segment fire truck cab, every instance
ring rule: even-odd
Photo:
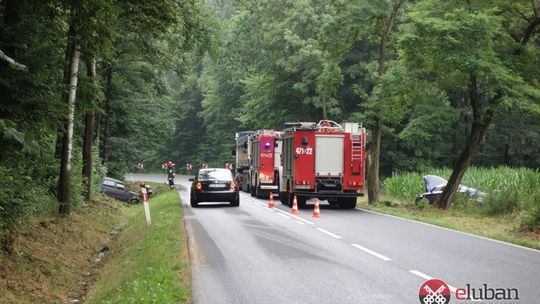
[[[323,120],[318,123],[310,122],[287,123],[282,135],[283,145],[282,155],[283,161],[280,176],[279,196],[282,203],[291,206],[294,196],[296,196],[299,207],[305,207],[307,199],[316,198],[327,201],[332,205],[336,205],[344,209],[355,208],[357,197],[364,195],[365,157],[366,131],[357,123],[346,123],[342,126],[330,120]]]

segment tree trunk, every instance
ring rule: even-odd
[[[95,113],[94,122],[95,123],[94,128],[94,137],[93,141],[95,146],[99,148],[100,146],[100,135],[101,121],[101,117],[100,113]]]
[[[5,0],[3,7],[3,23],[5,27],[10,27],[14,26],[21,21],[20,13],[21,10],[20,7],[21,0]],[[15,48],[12,44],[5,47],[8,55],[17,56],[14,52]]]
[[[368,157],[368,171],[367,175],[368,191],[368,203],[374,203],[379,201],[380,189],[379,169],[382,123],[379,115],[375,114],[374,117],[374,125],[372,130],[373,136],[373,143],[372,141]],[[378,69],[378,80],[382,77],[386,70],[385,57],[386,47],[396,20],[398,12],[405,0],[400,0],[392,7],[392,12],[383,29],[379,46]]]
[[[371,143],[371,147],[368,156],[368,170],[367,175],[368,197],[368,203],[371,204],[379,201],[380,180],[379,177],[379,161],[381,141],[381,123],[379,119],[375,118],[374,125],[372,129],[373,142]]]
[[[468,137],[464,148],[455,164],[450,177],[441,195],[433,204],[434,207],[445,209],[449,207],[452,203],[453,197],[458,188],[461,181],[476,151],[492,120],[494,114],[493,110],[489,108],[485,110],[482,109],[482,104],[478,93],[477,80],[476,76],[471,73],[468,86],[469,102],[471,104],[473,115],[473,120],[470,133]],[[487,104],[493,104],[503,96],[498,94]]]
[[[85,125],[83,143],[83,172],[82,170],[83,178],[83,194],[86,201],[91,201],[92,171],[92,152],[94,132],[94,128],[95,114],[93,104],[92,107],[85,115]],[[86,62],[87,68],[87,74],[91,83],[95,88],[96,82],[96,64],[94,59],[91,59]]]
[[[504,164],[507,166],[511,166],[511,159],[509,151],[510,150],[510,146],[507,144],[505,144],[504,160]]]
[[[105,112],[104,114],[105,118],[104,122],[103,143],[103,165],[107,164],[109,160],[110,138],[110,117],[111,113],[110,106],[112,95],[112,64],[109,65],[106,71],[106,75],[105,108]]]
[[[70,193],[71,183],[70,179],[71,169],[72,145],[76,93],[78,77],[78,72],[80,57],[80,52],[76,36],[76,31],[73,23],[76,19],[77,11],[74,3],[72,7],[71,17],[71,21],[68,38],[68,44],[66,56],[69,61],[69,66],[65,75],[65,82],[68,87],[68,92],[64,96],[68,111],[67,121],[65,121],[62,139],[61,160],[58,187],[59,214],[70,214]]]

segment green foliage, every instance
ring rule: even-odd
[[[55,172],[58,165],[57,161],[49,154],[42,151],[31,155],[21,155],[9,153],[4,155],[3,161],[0,165],[0,181],[2,181],[2,191],[0,191],[0,235],[12,233],[20,224],[19,220],[23,216],[55,210],[55,199],[52,191],[55,189],[57,180],[50,172]],[[42,144],[47,146],[46,141]]]
[[[0,151],[5,150],[9,146],[15,145],[19,148],[21,152],[31,153],[35,153],[39,150],[39,146],[35,140],[32,133],[23,133],[17,130],[14,123],[8,120],[0,119],[0,142],[3,148],[0,148]],[[12,150],[15,147],[11,147]]]
[[[182,105],[171,97],[177,93],[170,86],[179,82],[180,73],[185,72],[185,62],[195,48],[199,52],[212,49],[215,38],[214,32],[209,26],[212,18],[201,1],[130,1],[98,0],[62,1],[50,0],[42,1],[11,0],[0,2],[0,51],[28,68],[15,70],[2,62],[0,66],[0,93],[2,100],[0,111],[0,180],[9,189],[0,193],[0,239],[12,242],[12,238],[3,238],[5,231],[12,233],[23,216],[49,211],[55,196],[58,178],[60,136],[67,111],[63,98],[65,91],[66,48],[70,26],[76,33],[76,38],[82,54],[80,67],[75,116],[70,192],[74,207],[85,207],[82,197],[81,157],[82,135],[85,125],[83,117],[89,111],[96,112],[96,140],[93,149],[93,169],[92,192],[99,192],[99,184],[107,170],[119,179],[138,162],[161,163],[169,154],[167,141],[175,127],[174,111]],[[98,151],[103,151],[105,116],[109,117],[111,161],[106,169],[101,166]],[[84,64],[92,59],[97,61],[97,78],[91,83]],[[112,83],[105,77],[112,70]],[[110,109],[105,109],[104,100],[109,100]]]
[[[511,213],[515,211],[519,208],[519,200],[520,194],[516,191],[512,191],[504,190],[506,191],[496,192],[491,194],[487,201],[485,208],[485,212],[491,215],[498,214]]]
[[[520,230],[525,231],[538,231],[540,228],[540,191],[537,187],[533,192],[528,194],[528,197],[522,199],[521,206],[521,210],[518,216],[518,222]]]

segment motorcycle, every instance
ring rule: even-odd
[[[172,168],[171,167],[168,171],[168,182],[170,187],[173,188],[174,186],[174,182],[175,174]]]

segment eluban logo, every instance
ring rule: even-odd
[[[513,301],[519,301],[519,296],[518,289],[514,288],[493,288],[484,283],[481,287],[473,287],[467,283],[465,288],[453,288],[455,291],[455,297],[457,301],[468,301],[503,300],[504,302],[495,301],[489,303],[518,303]],[[419,291],[420,304],[448,304],[451,297],[451,291],[449,286],[444,281],[437,279],[430,279],[422,284]],[[470,302],[463,302],[464,304]]]
[[[479,288],[473,288],[470,284],[466,284],[466,288],[456,288],[456,299],[461,300],[519,300],[518,290],[515,288],[491,288],[486,284]]]
[[[444,281],[437,279],[432,279],[423,283],[419,291],[419,298],[421,304],[448,304],[450,300],[451,295],[450,294],[450,290],[448,286]]]

